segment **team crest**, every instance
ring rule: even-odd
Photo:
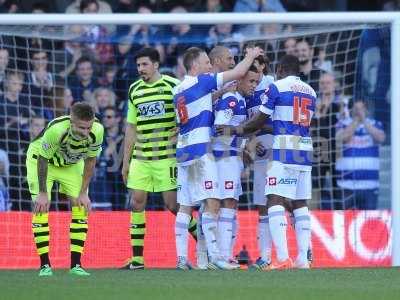
[[[50,148],[50,144],[46,143],[42,143],[42,146],[44,150],[49,150]]]
[[[230,108],[232,108],[236,106],[236,102],[234,101],[230,101],[228,105],[229,105]]]

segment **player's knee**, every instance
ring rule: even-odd
[[[177,202],[171,201],[169,202],[165,202],[165,205],[168,210],[172,213],[176,215],[179,210],[179,204],[175,203]]]
[[[229,199],[225,199],[224,198],[222,207],[232,209],[236,209],[237,205],[237,201],[235,199],[227,198]]]

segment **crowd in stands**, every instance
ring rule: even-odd
[[[338,184],[338,176],[346,171],[347,180],[375,180],[371,188],[376,195],[379,169],[367,179],[355,178],[346,166],[338,172],[336,162],[338,156],[337,143],[338,128],[343,132],[349,126],[354,127],[351,135],[339,141],[358,153],[360,144],[354,149],[354,145],[365,139],[365,148],[376,147],[386,139],[380,135],[378,139],[370,138],[368,127],[371,123],[383,132],[381,123],[366,117],[367,105],[363,118],[352,122],[352,110],[347,97],[353,95],[354,76],[342,76],[342,74],[354,74],[357,51],[357,45],[349,52],[349,38],[339,42],[337,36],[330,34],[320,34],[303,38],[293,37],[267,40],[266,37],[294,31],[293,27],[273,24],[244,26],[225,24],[198,26],[186,24],[164,26],[136,25],[110,26],[94,25],[86,26],[76,25],[65,27],[60,38],[27,37],[12,35],[0,35],[0,210],[30,210],[30,198],[25,177],[25,155],[29,142],[39,134],[49,120],[68,113],[71,105],[75,102],[83,101],[91,103],[105,128],[103,151],[98,160],[97,170],[91,184],[90,195],[96,209],[126,209],[126,189],[123,184],[120,172],[124,123],[127,106],[127,92],[129,87],[138,77],[134,56],[137,51],[145,46],[155,47],[161,55],[161,72],[182,79],[185,73],[182,63],[182,54],[190,46],[198,46],[209,50],[220,42],[228,46],[237,58],[248,41],[264,48],[270,61],[275,62],[284,54],[295,54],[301,62],[301,78],[315,89],[319,96],[313,127],[313,136],[317,157],[313,172],[314,199],[321,199],[316,207],[326,209],[360,208],[348,188],[343,192]],[[109,2],[96,0],[76,0],[72,1],[53,1],[60,7],[65,7],[65,13],[86,13],[137,12],[141,14],[164,12],[184,13],[189,11],[202,12],[281,12],[289,10],[293,1],[265,0],[215,0],[145,1],[123,0]],[[2,12],[21,12],[20,1],[4,0],[0,2]],[[54,7],[43,2],[36,2],[32,7],[32,13],[43,13],[56,11]],[[58,201],[54,209],[68,208],[61,195],[55,195]],[[251,201],[248,192],[241,202],[244,206]],[[150,198],[149,205],[156,206],[157,194]],[[397,1],[387,1],[385,7],[396,7]],[[373,159],[377,158],[375,149],[370,151]],[[307,7],[310,1],[300,1]],[[348,49],[346,54],[336,55]],[[341,32],[344,37],[351,33]],[[367,208],[376,208],[376,203]],[[359,43],[357,38],[351,42]],[[342,191],[334,195],[335,190]]]

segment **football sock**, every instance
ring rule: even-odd
[[[131,225],[130,232],[131,238],[132,254],[133,252],[132,261],[140,264],[144,264],[143,252],[144,246],[144,239],[145,235],[146,223],[145,211],[139,212],[131,211]]]
[[[176,246],[177,256],[187,258],[188,254],[188,227],[190,222],[191,216],[185,213],[179,212],[178,212],[176,217],[175,228],[175,236]]]
[[[218,260],[220,257],[220,253],[218,248],[216,236],[217,234],[217,217],[213,214],[210,212],[204,212],[202,215],[202,228],[205,238],[207,246],[208,253],[211,257],[212,261]]]
[[[82,207],[73,206],[71,210],[72,210],[72,217],[70,225],[70,239],[71,247],[70,245],[71,255],[71,268],[77,265],[81,265],[81,256],[83,252],[88,229],[87,216],[86,210]]]
[[[261,259],[269,263],[271,262],[272,240],[269,225],[268,215],[261,215],[259,216],[258,229],[258,242],[259,248]]]
[[[283,261],[289,258],[286,234],[287,226],[287,222],[285,214],[285,208],[280,205],[274,205],[268,209],[269,229],[270,227],[271,236],[276,249],[278,261]]]
[[[222,255],[224,259],[228,260],[231,256],[232,233],[233,222],[236,211],[235,209],[221,208],[220,211],[218,221],[218,239],[217,239],[221,255]]]
[[[310,216],[309,211],[307,207],[304,207],[293,210],[295,221],[295,228],[298,253],[297,261],[303,263],[307,262],[307,252],[310,246],[311,232]]]
[[[36,246],[37,252],[39,254],[41,267],[47,264],[50,266],[49,255],[49,241],[50,237],[48,219],[49,213],[42,213],[40,214],[33,214],[32,219],[32,229]]]

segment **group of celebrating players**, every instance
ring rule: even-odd
[[[130,190],[132,207],[130,232],[133,255],[123,269],[136,270],[145,268],[143,253],[146,224],[145,208],[148,192],[161,192],[167,208],[176,215],[175,231],[178,269],[187,270],[194,268],[188,259],[188,239],[190,233],[197,241],[197,267],[201,269],[236,269],[240,267],[233,258],[232,252],[238,227],[236,215],[238,198],[242,193],[241,176],[245,163],[254,162],[254,183],[253,200],[259,211],[258,236],[260,257],[252,267],[261,270],[267,270],[310,267],[308,255],[311,236],[309,212],[306,201],[311,199],[311,178],[312,144],[309,129],[316,102],[316,92],[298,77],[299,63],[297,57],[289,55],[283,56],[277,67],[276,80],[270,76],[268,62],[260,48],[247,47],[242,61],[236,65],[228,48],[217,46],[208,54],[203,50],[195,47],[187,49],[183,57],[183,63],[188,75],[181,81],[159,73],[160,58],[156,49],[144,47],[135,57],[140,78],[130,86],[128,97],[128,108],[122,171],[123,179]],[[94,171],[96,158],[101,150],[104,129],[94,116],[93,108],[84,103],[77,103],[72,107],[70,115],[54,119],[30,145],[27,157],[28,182],[34,205],[32,225],[37,250],[41,260],[40,277],[53,275],[49,258],[49,236],[48,213],[51,189],[54,182],[58,182],[60,190],[70,198],[72,205],[72,218],[70,227],[71,249],[71,274],[87,276],[88,272],[81,267],[81,257],[88,227],[87,214],[90,209],[90,200],[87,195],[88,184]],[[293,214],[298,253],[294,263],[289,256],[286,236],[287,222],[285,210]],[[277,256],[275,261],[270,260],[272,244],[276,250]],[[192,217],[193,209],[199,207],[198,220]]]

